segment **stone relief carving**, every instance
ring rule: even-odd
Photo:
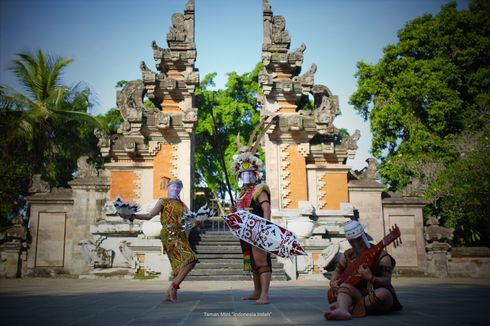
[[[97,268],[108,268],[112,267],[112,265],[114,254],[113,250],[108,250],[100,247],[100,243],[98,240],[95,244],[90,240],[79,240],[80,251],[82,256],[90,266],[92,269]]]
[[[155,116],[155,123],[157,128],[162,129],[167,129],[171,127],[171,117],[163,112],[157,112]]]
[[[187,109],[189,110],[185,111],[185,115],[183,121],[189,122],[193,122],[197,121],[197,110],[195,109]]]
[[[124,149],[126,153],[131,154],[136,152],[136,142],[129,140],[127,140],[124,144]]]

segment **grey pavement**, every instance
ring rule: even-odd
[[[216,282],[192,281],[184,282],[179,291],[179,303],[162,302],[163,292],[170,282],[155,280],[107,280],[28,278],[22,279],[0,279],[0,321],[2,325],[200,325],[307,325],[330,324],[376,326],[387,325],[488,325],[490,316],[490,279],[444,279],[422,278],[395,278],[394,283],[400,300],[404,307],[402,311],[388,315],[372,316],[345,321],[324,321],[323,314],[327,307],[326,294],[328,280],[271,281],[270,305],[255,305],[253,301],[241,301],[241,297],[249,293],[252,286],[252,281],[221,281]]]

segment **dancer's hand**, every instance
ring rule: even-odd
[[[132,222],[134,220],[134,216],[133,214],[119,213],[117,214],[122,218],[126,220],[128,220]]]

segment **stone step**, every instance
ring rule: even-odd
[[[227,242],[240,243],[240,241],[238,238],[232,237],[189,237],[189,241],[192,242]]]
[[[197,275],[201,276],[206,275],[235,275],[242,274],[243,270],[240,268],[209,268],[211,269],[197,268],[197,266],[188,274],[191,275]]]
[[[240,246],[228,247],[230,246],[207,246],[197,245],[195,248],[195,252],[198,254],[202,253],[205,254],[221,253],[222,254],[232,254],[237,253],[241,255],[242,251]]]
[[[234,258],[238,258],[242,259],[243,257],[242,253],[214,253],[210,254],[204,253],[198,253],[197,255],[198,259],[222,259],[229,258],[233,259]]]
[[[185,280],[188,281],[242,281],[247,280],[251,281],[252,280],[251,276],[247,275],[193,275],[189,274],[186,278]]]
[[[239,258],[199,258],[199,263],[202,264],[243,264],[243,258],[241,257]]]
[[[210,260],[204,261],[201,260],[196,266],[194,269],[240,269],[240,271],[243,267],[243,261],[231,263],[230,262],[220,263],[215,263]],[[283,269],[283,265],[279,263],[274,263],[273,261],[272,265],[272,269],[274,270],[279,269]]]
[[[193,275],[189,274],[186,278],[186,281],[218,281],[222,280],[231,281],[252,281],[252,276],[247,274],[237,275]],[[280,280],[287,280],[287,278],[285,274],[277,274],[273,273],[271,279],[279,281]]]

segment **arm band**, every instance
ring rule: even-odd
[[[262,205],[264,203],[269,203],[270,205],[270,201],[269,200],[265,200],[263,201],[262,201],[258,204]]]

